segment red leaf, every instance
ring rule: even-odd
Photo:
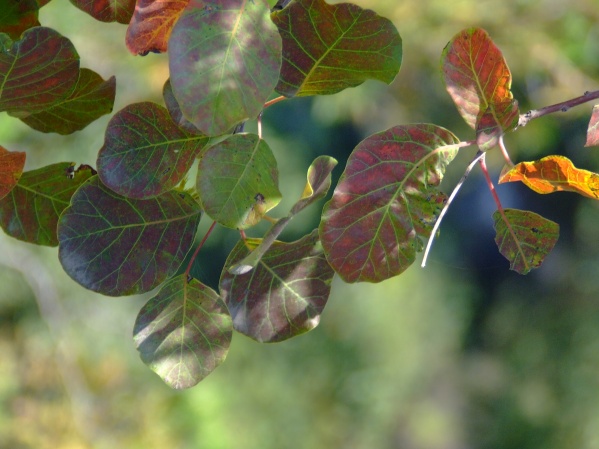
[[[130,21],[134,11],[136,0],[70,0],[73,5],[80,9],[99,21],[106,22],[117,22],[123,24],[128,24]]]
[[[159,53],[167,51],[168,42],[173,26],[189,2],[189,0],[138,0],[135,10],[127,31],[126,38],[126,44],[130,52],[134,54],[145,55],[150,52],[154,52]]]
[[[449,42],[443,51],[442,58],[442,68],[447,89],[462,116],[471,127],[476,129],[480,120],[485,113],[490,113],[498,127],[504,132],[513,128],[517,125],[519,113],[517,103],[513,98],[511,91],[511,74],[501,52],[484,30],[477,28],[470,28],[459,33]]]
[[[593,108],[592,115],[588,126],[587,133],[586,147],[599,145],[599,105],[595,105]]]
[[[13,39],[18,40],[24,31],[30,28],[40,25],[38,18],[38,10],[40,6],[35,0],[4,0],[0,9],[0,33],[6,33]]]
[[[22,174],[26,157],[26,153],[22,152],[11,152],[0,146],[0,199],[4,198],[16,185]]]
[[[5,35],[0,34],[0,99],[0,111],[8,111],[14,114],[36,112],[49,107],[64,100],[73,92],[79,77],[79,57],[72,43],[53,29],[42,27],[35,27],[24,32],[21,40],[13,42]]]

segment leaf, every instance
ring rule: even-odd
[[[97,20],[103,22],[117,22],[123,24],[129,24],[135,8],[136,0],[70,0],[73,5],[85,12]]]
[[[174,123],[188,132],[194,134],[201,134],[201,132],[190,122],[184,118],[179,106],[179,105],[172,92],[172,87],[169,79],[168,78],[163,87],[163,98],[168,111],[171,118]]]
[[[331,173],[337,162],[334,158],[327,156],[318,156],[310,166],[308,172],[308,179],[301,197],[298,201],[291,209],[288,215],[276,221],[265,234],[258,246],[254,249],[244,258],[229,268],[229,273],[238,275],[247,273],[255,267],[276,239],[295,215],[316,201],[326,196],[331,184]]]
[[[327,263],[316,230],[294,243],[274,242],[255,269],[245,275],[233,275],[224,269],[220,281],[220,291],[232,317],[235,330],[260,342],[270,342],[281,341],[306,332],[318,325],[321,313],[327,302],[334,273]],[[259,243],[259,239],[248,239],[245,243],[241,240],[234,248],[228,258],[225,266],[229,266],[244,258],[249,252],[247,245],[254,249]]]
[[[288,7],[272,13],[272,20],[276,24],[283,39],[283,62],[280,79],[275,90],[288,97],[299,96],[333,94],[349,87],[358,86],[368,79],[374,79],[390,84],[398,73],[402,58],[402,41],[392,22],[371,11],[349,3],[330,5],[323,0],[295,0]]]
[[[588,126],[587,133],[587,137],[585,145],[586,147],[599,145],[599,105],[595,105],[593,108],[592,115]]]
[[[206,136],[188,133],[173,123],[166,109],[154,103],[144,102],[129,105],[115,114],[107,126],[104,145],[99,151],[97,163],[100,178],[106,186],[121,195],[132,198],[143,199],[158,196],[170,190],[179,184],[195,160],[195,158],[208,141]]]
[[[0,202],[0,224],[6,233],[14,238],[39,245],[52,246],[58,246],[58,239],[56,233],[57,223],[61,213],[68,205],[73,194],[94,172],[90,166],[82,166],[74,171],[74,163],[64,162],[51,165],[23,173],[15,187]]]
[[[189,2],[189,0],[138,0],[126,34],[126,43],[127,47],[131,53],[144,56],[150,52],[161,53],[167,51],[168,42],[173,26]]]
[[[73,92],[79,76],[79,57],[73,45],[69,40],[50,28],[36,27],[27,30],[23,33],[21,41],[12,42],[6,34],[0,34],[0,111],[8,111],[13,113],[26,112],[35,112],[49,107],[66,99]]]
[[[200,218],[200,209],[188,193],[171,191],[149,200],[134,200],[120,196],[102,184],[97,176],[88,180],[73,196],[69,207],[63,212],[58,225],[59,259],[65,271],[77,282],[88,289],[110,296],[130,295],[151,290],[173,275],[181,265],[193,241]]]
[[[517,103],[513,98],[511,90],[511,74],[502,54],[485,31],[479,28],[471,28],[459,32],[445,47],[442,54],[442,69],[447,90],[455,103],[459,112],[470,127],[477,129],[481,117],[486,113],[490,114],[496,126],[504,132],[515,128],[518,122],[519,113]]]
[[[257,117],[261,111],[264,103],[272,93],[278,79],[281,61],[281,37],[270,19],[268,4],[263,0],[191,0],[173,29],[169,43],[169,65],[173,92],[185,118],[208,136],[222,135],[239,123]]]
[[[510,169],[504,171],[500,176],[499,183],[521,181],[527,186],[534,191],[541,194],[546,194],[558,191],[571,191],[593,199],[599,199],[599,175],[595,173],[585,170],[576,168],[570,160],[564,156],[552,155],[533,162],[523,162],[516,165]]]
[[[0,3],[0,33],[6,33],[12,39],[18,40],[24,31],[30,28],[40,25],[38,19],[38,12],[39,6],[36,0],[3,0]]]
[[[276,159],[267,143],[254,134],[240,133],[231,136],[204,151],[200,159],[196,186],[203,209],[211,218],[224,226],[239,229],[245,229],[258,223],[266,213],[280,202],[281,194],[278,188],[278,172]]]
[[[161,288],[157,295],[150,299],[140,311],[135,323],[133,334],[135,344],[143,362],[159,375],[171,387],[177,389],[189,388],[197,384],[221,364],[226,358],[232,337],[232,321],[225,304],[215,291],[207,287],[196,280],[192,280],[188,283],[184,274],[168,280]]]
[[[0,146],[0,200],[6,196],[17,184],[22,174],[26,158],[26,153],[22,152],[12,152],[5,149],[4,147]]]
[[[446,199],[445,195],[437,189],[443,176],[445,168],[457,154],[457,149],[451,146],[460,142],[450,131],[432,124],[414,124],[397,126],[371,136],[362,141],[353,151],[331,199],[324,207],[320,229],[320,235],[327,259],[336,272],[347,282],[379,282],[401,273],[414,262],[416,253],[422,250],[422,240],[427,239]]]
[[[520,274],[526,274],[532,270],[539,267],[553,248],[559,237],[559,228],[558,224],[532,212],[512,209],[504,209],[506,222],[499,211],[495,211],[493,215],[496,234],[495,240],[500,252],[510,263],[510,269]]]
[[[107,81],[103,80],[100,75],[84,67],[80,72],[79,80],[72,94],[67,99],[39,112],[20,119],[32,128],[45,133],[54,132],[62,135],[66,135],[82,129],[100,117],[111,112],[113,107],[116,89],[116,80],[114,76]]]

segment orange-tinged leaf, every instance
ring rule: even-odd
[[[498,210],[493,215],[496,234],[495,240],[500,252],[510,263],[510,269],[521,274],[526,274],[532,270],[539,267],[553,248],[559,237],[559,225],[552,221],[532,212],[505,208],[503,216]]]
[[[173,27],[175,23],[189,2],[189,0],[138,0],[135,10],[127,31],[126,40],[126,45],[131,53],[141,55],[145,55],[150,52],[166,52],[169,38]]]
[[[575,192],[593,199],[599,199],[599,174],[594,173],[586,170],[576,168],[572,162],[567,158],[563,156],[552,155],[533,162],[523,162],[516,165],[510,169],[504,171],[500,176],[499,183],[521,181],[536,193],[545,194],[561,191],[568,191]]]
[[[501,52],[484,30],[477,28],[470,28],[460,32],[447,44],[442,54],[442,68],[447,89],[462,116],[469,126],[476,130],[483,115],[490,111],[497,125],[503,132],[515,127],[518,122],[518,106],[511,93],[511,74],[503,56]]]
[[[592,115],[588,126],[587,133],[587,139],[585,145],[586,147],[599,145],[599,105],[595,105],[593,108]]]
[[[15,186],[22,175],[26,157],[26,153],[22,152],[11,152],[0,146],[0,199],[7,195]]]

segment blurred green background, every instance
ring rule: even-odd
[[[497,186],[505,206],[530,209],[560,223],[562,232],[556,248],[540,269],[525,277],[513,273],[495,248],[491,216],[495,206],[478,170],[474,171],[448,214],[425,270],[415,265],[399,277],[377,285],[345,285],[337,280],[318,329],[282,344],[262,345],[235,334],[227,361],[195,389],[173,392],[142,364],[132,343],[131,331],[137,312],[149,296],[111,299],[84,290],[69,279],[59,266],[56,249],[40,248],[0,236],[0,447],[13,449],[154,448],[185,449],[371,449],[483,449],[490,448],[599,449],[599,204],[568,193],[540,196],[517,184]],[[301,192],[310,160],[322,153],[338,158],[337,178],[352,148],[367,135],[400,123],[431,122],[447,127],[464,140],[473,138],[445,92],[439,69],[439,54],[449,39],[464,27],[478,26],[487,29],[508,60],[514,78],[513,89],[523,111],[568,99],[599,88],[599,2],[595,0],[517,0],[506,2],[483,0],[354,0],[362,7],[373,9],[394,21],[404,41],[404,61],[399,75],[391,86],[370,82],[334,96],[289,100],[266,110],[264,136],[278,157],[282,192],[289,199],[276,209],[281,215]],[[134,101],[158,101],[168,72],[166,55],[133,56],[124,47],[125,26],[97,23],[64,0],[54,0],[40,12],[42,24],[53,27],[74,41],[84,65],[107,77],[116,74],[118,87],[115,111]],[[514,161],[530,160],[549,154],[565,154],[582,168],[599,171],[597,148],[583,148],[591,104],[535,121],[506,139]],[[28,170],[61,160],[94,164],[109,116],[70,136],[44,135],[3,114],[0,118],[0,143],[8,149],[26,151]],[[193,273],[214,287],[223,261],[239,235],[220,229],[209,240]],[[321,203],[297,217],[282,238],[290,240],[309,232],[318,222]],[[475,151],[466,148],[450,167],[443,185],[449,192]],[[487,160],[495,178],[502,167],[501,155],[490,153]],[[200,238],[210,223],[201,224]]]

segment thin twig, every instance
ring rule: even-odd
[[[478,151],[473,160],[467,167],[462,177],[452,192],[444,206],[435,223],[427,244],[424,254],[421,266],[425,267],[428,256],[429,253],[436,234],[440,226],[441,222],[449,207],[472,170],[476,163],[484,157],[485,153],[480,151]]]
[[[190,274],[191,268],[200,250],[209,236],[212,232],[216,224],[216,221],[214,221],[204,236],[200,243],[196,249],[189,262],[186,270],[185,273],[186,278],[189,282],[190,278]]]
[[[505,146],[504,139],[504,135],[499,136],[499,146],[501,150],[503,156],[507,164],[511,167],[515,166],[514,165]]]
[[[526,126],[531,120],[556,112],[566,112],[573,107],[586,103],[599,98],[599,90],[591,91],[586,92],[581,96],[559,103],[541,108],[537,110],[532,110],[520,115],[518,125],[520,127]]]

